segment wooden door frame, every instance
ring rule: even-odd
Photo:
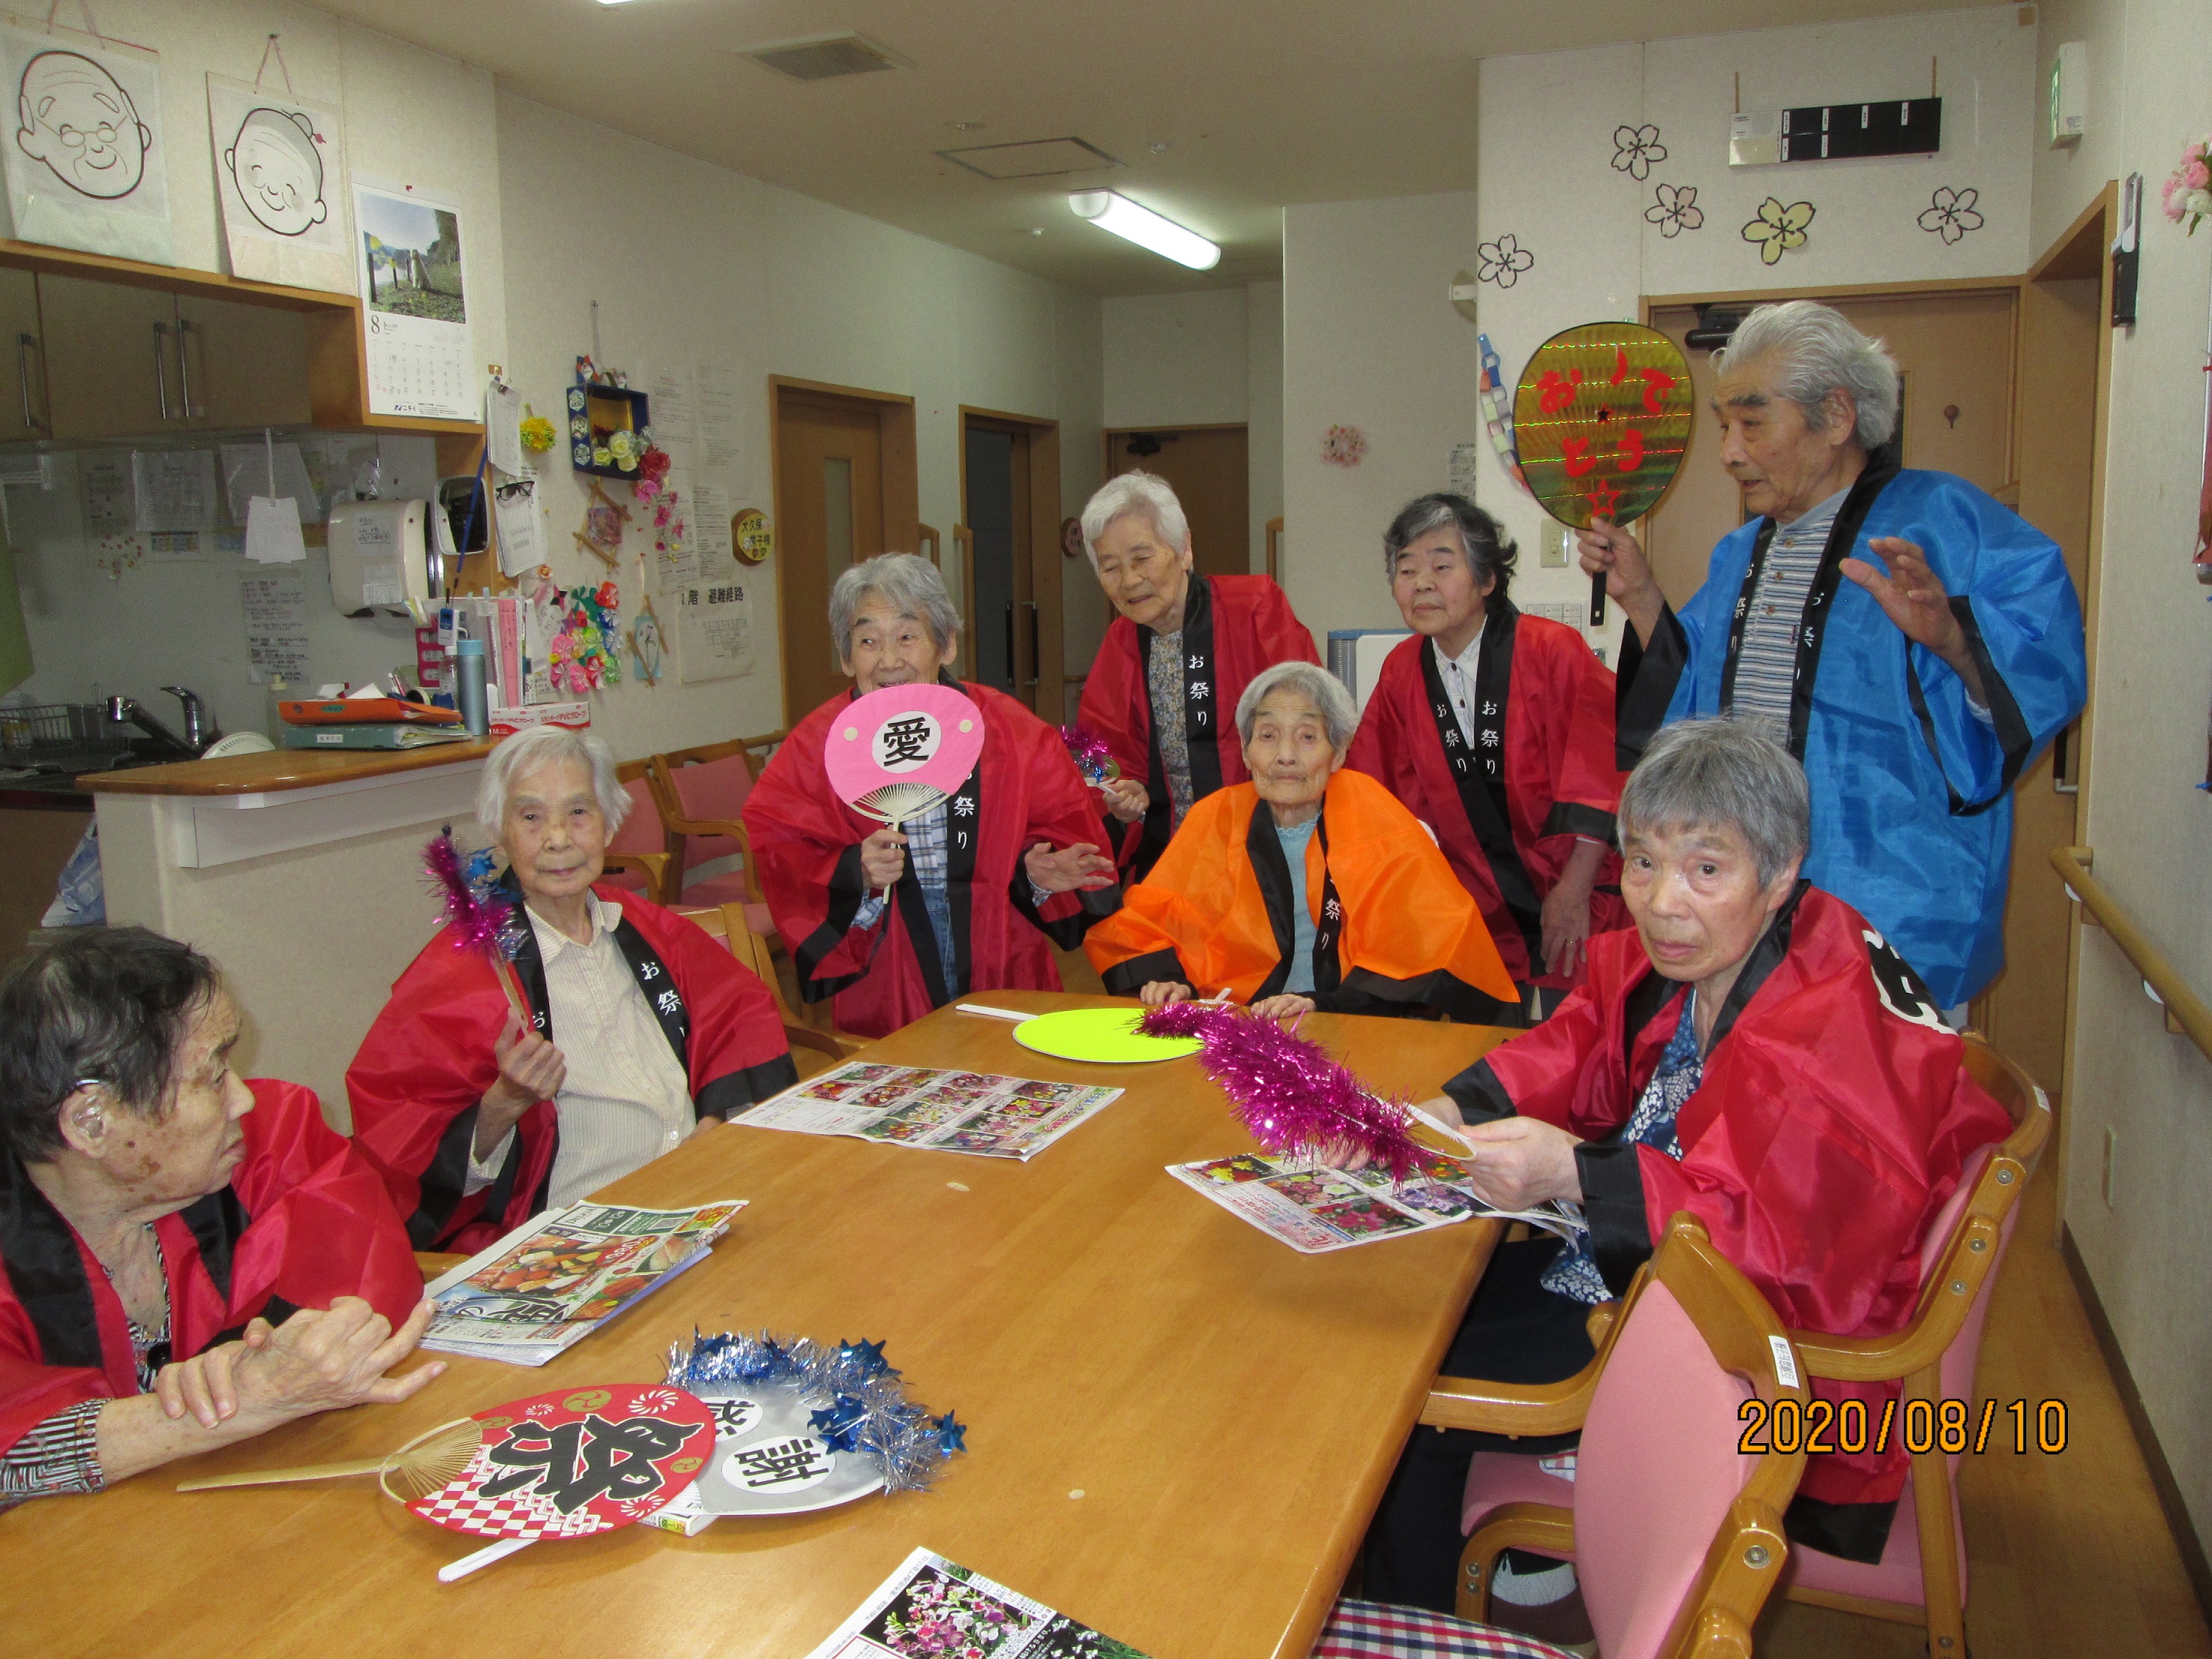
[[[874,404],[878,415],[884,547],[890,550],[918,550],[921,536],[915,404],[912,396],[773,374],[767,377],[772,522],[779,535],[783,523],[781,464],[781,396],[786,390]],[[810,711],[789,708],[781,654],[799,635],[787,610],[788,587],[777,570],[779,632],[779,696],[787,729]],[[825,618],[799,618],[799,628],[822,628]]]
[[[1030,592],[1030,603],[1036,608],[1037,646],[1033,684],[1024,689],[1017,678],[1016,696],[1028,690],[1032,709],[1053,726],[1060,724],[1065,693],[1063,594],[1060,538],[1060,502],[1059,421],[963,404],[958,406],[958,459],[961,514],[956,535],[962,547],[961,610],[968,629],[961,656],[961,668],[972,677],[976,661],[973,537],[968,527],[968,434],[972,424],[986,430],[1003,431],[1027,439]]]

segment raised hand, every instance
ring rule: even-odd
[[[520,1017],[510,1010],[494,1048],[499,1073],[481,1102],[477,1153],[483,1158],[520,1116],[537,1102],[555,1097],[565,1080],[565,1057],[555,1045],[524,1025]]]
[[[882,891],[898,883],[905,871],[907,838],[898,831],[887,827],[873,832],[860,843],[862,874],[870,890]]]
[[[1850,557],[1841,562],[1841,572],[1873,596],[1888,619],[1910,640],[1928,648],[1957,672],[1978,703],[1988,704],[1982,681],[1969,652],[1963,628],[1949,607],[1949,596],[1921,547],[1899,537],[1874,538],[1869,549],[1888,564],[1887,573],[1867,561]]]
[[[1146,785],[1142,780],[1124,776],[1098,785],[1108,811],[1118,822],[1133,823],[1143,818],[1149,805],[1149,792]]]
[[[386,1374],[415,1351],[436,1308],[427,1296],[397,1330],[361,1297],[340,1297],[325,1311],[301,1310],[276,1328],[266,1346],[247,1351],[232,1364],[239,1413],[275,1422],[364,1403],[392,1404],[406,1400],[446,1370],[446,1363],[439,1359],[398,1378]]]
[[[1024,855],[1024,866],[1032,884],[1043,890],[1055,893],[1084,889],[1097,889],[1114,885],[1115,860],[1100,854],[1094,843],[1078,843],[1054,853],[1048,842],[1041,841]]]

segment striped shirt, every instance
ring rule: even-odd
[[[1771,538],[1743,627],[1729,713],[1770,724],[1778,740],[1787,743],[1795,683],[1797,647],[1808,599],[1835,520],[1850,489],[1846,487],[1820,502],[1790,524],[1778,527]]]

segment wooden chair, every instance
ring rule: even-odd
[[[748,927],[746,906],[737,902],[710,908],[683,908],[678,911],[713,936],[725,939],[733,955],[766,984],[774,1000],[788,1042],[795,1048],[805,1048],[829,1056],[831,1063],[840,1063],[866,1046],[867,1040],[817,1028],[796,1018],[786,998],[775,964],[764,941]]]
[[[699,906],[744,903],[750,930],[776,949],[781,945],[767,907],[741,813],[757,775],[751,751],[772,748],[784,739],[785,732],[775,732],[672,751],[650,757],[649,776],[676,862],[675,889],[683,901]],[[704,877],[692,873],[703,866],[733,858],[742,861],[738,869]]]
[[[1808,1395],[1779,1322],[1761,1294],[1714,1249],[1701,1224],[1686,1212],[1672,1218],[1655,1255],[1633,1280],[1594,1366],[1568,1382],[1535,1387],[1472,1383],[1492,1412],[1540,1411],[1562,1427],[1582,1430],[1576,1477],[1557,1503],[1507,1501],[1482,1511],[1463,1554],[1455,1607],[1461,1619],[1485,1620],[1495,1558],[1509,1547],[1574,1559],[1598,1646],[1607,1659],[1710,1659],[1751,1654],[1751,1628],[1790,1555],[1781,1521],[1803,1470],[1802,1434],[1790,1434],[1785,1451],[1766,1431],[1782,1413],[1801,1425]],[[1492,1461],[1534,1466],[1535,1459],[1492,1453]],[[1747,1437],[1746,1417],[1752,1400],[1762,1402]],[[1745,1455],[1739,1443],[1748,1437],[1761,1450]],[[1316,1654],[1333,1652],[1326,1634]]]
[[[604,861],[608,884],[643,894],[646,898],[667,906],[674,903],[672,883],[677,873],[677,862],[649,778],[650,758],[618,763],[616,775],[631,799],[631,811],[609,843]]]
[[[1921,1249],[1923,1292],[1911,1320],[1899,1333],[1875,1339],[1850,1339],[1791,1331],[1811,1377],[1902,1382],[1899,1431],[1905,1401],[1969,1399],[1989,1293],[2016,1218],[2016,1206],[2050,1132],[2049,1103],[2027,1076],[1977,1036],[1967,1035],[1962,1062],[1974,1079],[2006,1107],[2015,1126],[2009,1138],[1969,1158],[1955,1192],[1930,1223]],[[1964,1659],[1965,1552],[1954,1483],[1958,1455],[1916,1454],[1881,1565],[1856,1564],[1798,1546],[1785,1593],[1792,1599],[1927,1627],[1932,1659]],[[1593,1310],[1589,1328],[1600,1358],[1575,1377],[1548,1389],[1510,1391],[1487,1382],[1439,1376],[1421,1417],[1423,1424],[1521,1436],[1560,1434],[1574,1428],[1604,1359],[1604,1344],[1622,1304],[1610,1302]],[[1500,1455],[1501,1469],[1492,1470],[1479,1455],[1469,1479],[1469,1504],[1478,1499],[1477,1481],[1510,1479],[1516,1496],[1564,1495],[1568,1483],[1541,1474],[1534,1459]]]

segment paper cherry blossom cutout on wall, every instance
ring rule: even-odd
[[[1358,465],[1366,452],[1367,441],[1360,429],[1354,426],[1338,424],[1331,427],[1324,435],[1322,445],[1322,458],[1325,462],[1348,468]]]
[[[1655,124],[1635,127],[1624,125],[1617,128],[1614,136],[1616,152],[1611,165],[1616,170],[1625,172],[1641,183],[1647,179],[1654,164],[1668,158],[1668,151],[1660,141],[1660,130]]]
[[[1532,268],[1535,261],[1534,252],[1521,247],[1513,234],[1503,234],[1496,241],[1478,245],[1477,279],[1504,288],[1512,288],[1519,276]]]
[[[1755,217],[1741,228],[1742,239],[1759,246],[1761,260],[1769,266],[1778,263],[1784,252],[1802,249],[1808,240],[1808,228],[1817,212],[1811,202],[1801,201],[1786,206],[1771,196],[1761,203]]]
[[[1946,246],[1956,244],[1967,232],[1983,228],[1984,218],[1976,209],[1978,191],[1973,188],[1958,190],[1947,186],[1936,188],[1932,196],[1930,207],[1917,215],[1917,223],[1923,231],[1939,234]]]
[[[1701,228],[1704,217],[1702,210],[1696,206],[1697,189],[1694,185],[1674,186],[1662,183],[1656,187],[1654,205],[1644,211],[1644,220],[1658,227],[1662,236],[1670,240],[1684,230],[1694,231]]]

